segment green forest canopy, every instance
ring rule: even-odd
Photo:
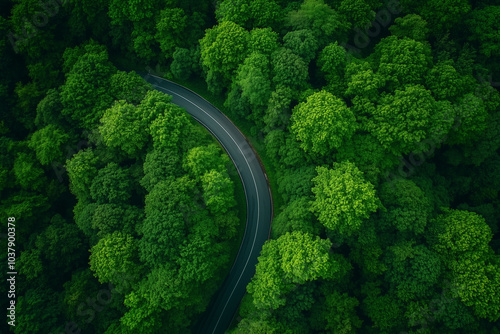
[[[500,292],[500,111],[500,1],[320,0],[221,0],[214,5],[206,1],[48,1],[20,0],[1,2],[0,81],[0,184],[2,217],[16,216],[19,277],[18,320],[14,333],[59,333],[74,325],[84,333],[186,333],[210,300],[231,260],[230,250],[240,229],[228,157],[194,121],[166,95],[154,91],[133,69],[158,68],[166,78],[207,88],[210,99],[219,103],[236,123],[243,126],[255,140],[271,177],[276,204],[271,239],[265,245],[231,333],[499,333]],[[96,296],[98,304],[86,305],[86,296]]]

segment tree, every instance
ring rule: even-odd
[[[428,23],[420,16],[416,14],[409,14],[403,17],[399,17],[395,19],[395,23],[389,27],[390,32],[394,35],[400,38],[404,38],[406,37],[418,41],[425,41],[430,33],[430,30],[427,26]]]
[[[468,80],[456,71],[452,61],[438,62],[428,73],[425,78],[425,85],[433,94],[436,100],[446,100],[454,102],[465,94],[468,88]]]
[[[463,257],[453,263],[452,269],[453,273],[452,287],[454,287],[454,292],[466,306],[471,307],[477,317],[487,319],[491,322],[497,321],[500,317],[500,297],[497,292],[500,288],[500,269],[498,255],[490,254],[485,256],[479,252],[472,251],[464,254]]]
[[[279,34],[268,27],[266,28],[255,28],[250,31],[250,42],[249,40],[250,53],[256,52],[267,55],[271,55],[279,46],[278,40],[279,38]]]
[[[232,181],[225,172],[222,173],[216,170],[212,169],[201,177],[203,192],[203,197],[206,204],[209,209],[213,214],[226,213],[231,208],[235,206],[236,202],[234,198],[234,186]]]
[[[229,257],[225,251],[228,251],[220,244],[215,244],[208,239],[196,236],[192,236],[191,238],[187,239],[179,246],[180,250],[179,256],[176,262],[179,266],[179,276],[181,280],[187,284],[192,284],[198,287],[205,283],[207,283],[215,277],[219,276],[219,270],[225,266],[229,262]]]
[[[114,100],[124,100],[130,104],[137,105],[143,100],[145,96],[148,91],[152,90],[151,84],[147,83],[143,78],[133,71],[131,72],[118,71],[110,77],[110,86],[111,90],[110,94]]]
[[[182,242],[186,236],[185,223],[182,214],[177,210],[164,209],[164,210],[155,209],[148,212],[145,219],[140,228],[140,233],[142,237],[139,242],[139,251],[141,261],[147,263],[151,268],[155,268],[165,263],[171,259],[176,259],[179,255],[179,251],[178,247]]]
[[[492,237],[491,229],[486,223],[483,217],[473,212],[458,210],[447,209],[433,221],[429,236],[429,242],[432,248],[441,255],[448,261],[459,258],[469,252],[485,252]]]
[[[321,227],[315,222],[314,217],[310,210],[310,201],[308,197],[302,197],[292,201],[286,205],[280,213],[274,218],[271,232],[273,237],[276,238],[287,233],[287,232],[291,233],[295,231],[306,233],[313,235],[318,235]]]
[[[395,227],[399,232],[410,231],[416,234],[420,234],[424,232],[428,220],[433,210],[432,204],[425,194],[413,181],[401,178],[389,182],[386,182],[381,185],[379,195],[384,206],[388,210],[382,213],[382,217],[387,224]]]
[[[79,265],[79,261],[87,256],[87,254],[84,248],[85,244],[80,231],[76,225],[67,223],[60,215],[56,215],[51,218],[50,224],[41,234],[36,237],[35,244],[36,248],[40,250],[40,254],[48,265],[45,266],[46,272],[69,272]]]
[[[294,109],[291,119],[291,131],[301,143],[301,147],[307,152],[319,153],[324,156],[341,147],[345,141],[349,140],[356,129],[355,118],[351,110],[345,104],[342,100],[325,91],[321,91],[308,97],[307,101],[300,104]]]
[[[343,146],[339,148],[336,157],[337,162],[347,160],[352,162],[365,174],[365,179],[373,184],[376,184],[380,178],[384,176],[383,172],[389,170],[401,163],[397,156],[387,151],[382,145],[373,135],[364,133],[356,132],[349,141],[345,142]]]
[[[168,106],[172,100],[172,96],[168,95],[156,90],[148,91],[138,107],[145,125],[148,129],[149,134],[150,133],[149,126],[159,115],[161,115]]]
[[[41,188],[48,180],[46,179],[44,171],[41,166],[34,158],[34,155],[25,153],[18,153],[16,158],[14,162],[13,171],[16,178],[16,182],[24,189],[31,190],[40,190]]]
[[[128,156],[133,157],[140,153],[147,142],[149,138],[144,126],[140,111],[133,105],[122,100],[116,102],[112,107],[106,110],[101,120],[101,126],[99,126],[99,131],[102,135],[102,139],[108,147],[117,148],[125,152]]]
[[[277,180],[278,182],[278,189],[283,198],[286,202],[290,202],[297,199],[302,199],[305,197],[307,198],[312,196],[311,187],[312,189],[313,184],[311,180],[316,176],[315,165],[310,165],[294,169],[288,169],[284,170]]]
[[[194,73],[198,73],[199,69],[199,46],[196,48],[188,49],[176,47],[176,48],[173,54],[173,60],[170,67],[173,76],[180,80],[187,80]]]
[[[68,173],[70,184],[70,191],[81,200],[90,197],[90,189],[93,180],[97,173],[98,158],[95,156],[93,151],[89,148],[81,150],[70,159],[66,161],[65,167]]]
[[[51,89],[47,91],[45,96],[38,104],[36,108],[36,112],[35,125],[40,128],[47,125],[66,125],[64,117],[61,113],[63,107],[61,102],[60,91],[57,89]]]
[[[228,87],[235,75],[239,65],[246,58],[249,38],[249,33],[238,25],[230,21],[225,21],[214,27],[207,30],[205,36],[200,40],[201,62],[206,67],[208,76],[218,76],[223,80],[222,87]]]
[[[153,146],[157,149],[172,149],[176,147],[181,137],[186,136],[189,132],[191,124],[185,110],[173,104],[170,103],[162,106],[163,112],[155,119],[150,123],[150,131],[153,141]]]
[[[465,0],[447,1],[449,0],[441,0],[437,1],[426,1],[417,4],[418,8],[417,13],[434,27],[433,30],[437,33],[443,32],[459,23],[470,10],[471,8],[469,1]],[[406,5],[407,0],[401,3],[403,7],[407,8]]]
[[[394,94],[384,96],[376,108],[370,109],[371,117],[366,120],[366,127],[380,142],[384,147],[396,156],[402,153],[408,153],[413,150],[418,151],[420,142],[434,135],[438,135],[443,136],[449,132],[453,122],[453,111],[449,102],[444,101],[436,102],[429,91],[420,85],[410,85],[401,90],[396,90]]]
[[[317,167],[317,171],[318,175],[312,180],[314,184],[312,191],[316,196],[311,208],[317,214],[319,222],[329,229],[348,236],[358,232],[362,224],[363,220],[369,217],[371,212],[375,212],[380,205],[374,189],[373,185],[363,179],[363,174],[353,163],[347,162],[334,163],[332,170],[325,167]]]
[[[359,306],[359,301],[354,297],[349,296],[347,293],[342,293],[336,290],[331,292],[324,289],[325,297],[323,302],[313,308],[312,316],[314,320],[313,325],[318,330],[326,330],[331,333],[349,333],[354,332],[361,327],[362,322],[356,313],[355,307]]]
[[[271,89],[270,70],[269,58],[264,55],[257,53],[253,53],[248,57],[247,57],[239,69],[236,77],[236,81],[242,89],[242,96],[248,98],[251,104],[257,107],[262,107],[266,105],[268,101]]]
[[[86,53],[79,57],[67,74],[67,79],[61,90],[61,101],[64,108],[62,111],[63,115],[70,116],[82,128],[90,129],[97,125],[98,121],[102,116],[105,110],[111,106],[112,98],[109,93],[110,89],[110,76],[117,71],[108,59],[108,55],[106,51],[97,53]]]
[[[373,326],[382,330],[388,330],[392,328],[397,328],[403,324],[403,304],[395,297],[389,294],[382,294],[379,286],[381,282],[368,282],[363,285],[362,290],[367,296],[362,302],[362,308],[373,322]]]
[[[340,41],[344,41],[346,37],[346,33],[352,25],[343,19],[342,19],[341,15],[322,0],[306,0],[301,4],[300,9],[291,11],[288,14],[288,24],[292,26],[295,30],[304,29],[311,29],[320,43],[324,45],[326,41],[330,41],[335,40]]]
[[[125,203],[130,199],[132,187],[129,171],[121,167],[114,162],[110,162],[103,168],[98,171],[96,176],[93,180],[90,189],[90,194],[93,200],[95,200],[98,204],[113,203],[118,204]]]
[[[61,162],[64,156],[64,152],[62,148],[62,145],[67,143],[69,139],[69,135],[64,132],[60,127],[51,124],[33,133],[28,144],[29,147],[34,151],[39,162],[43,165],[50,165],[54,162]]]
[[[384,77],[390,83],[389,88],[395,88],[402,85],[413,84],[421,84],[424,76],[430,68],[432,63],[431,52],[430,46],[426,43],[413,40],[407,37],[400,39],[395,36],[389,36],[380,41],[375,47],[375,51],[372,56],[378,65],[378,74]]]
[[[487,127],[487,124],[490,118],[486,109],[485,101],[481,97],[471,93],[468,93],[459,99],[458,103],[455,109],[456,114],[458,118],[457,123],[450,133],[449,143],[457,143],[464,144],[475,140],[479,138]]]
[[[159,44],[165,58],[171,58],[174,51],[182,42],[184,37],[183,34],[187,26],[187,22],[188,18],[182,8],[168,8],[161,11],[156,26],[157,31],[155,35],[155,38]]]
[[[93,229],[98,231],[97,235],[102,238],[104,235],[113,233],[115,231],[120,231],[131,235],[135,235],[135,230],[137,225],[141,224],[144,219],[144,211],[137,207],[128,205],[108,204],[102,204],[96,206],[92,213],[91,220],[91,225]]]
[[[289,87],[278,86],[271,94],[268,102],[267,109],[263,118],[265,125],[264,132],[267,133],[277,128],[285,128],[288,124],[291,115],[289,111],[292,102],[293,92]]]
[[[258,309],[276,309],[286,303],[286,294],[291,291],[295,285],[322,278],[328,279],[334,277],[339,270],[338,265],[328,254],[331,244],[330,240],[323,240],[317,237],[299,232],[292,232],[281,236],[277,239],[266,242],[263,247],[256,269],[256,273],[246,290],[253,295],[253,302]]]
[[[220,147],[215,144],[210,144],[206,146],[201,146],[190,149],[184,157],[183,166],[184,170],[192,174],[196,178],[198,179],[208,172],[214,170],[218,172],[222,172],[226,171],[226,167],[230,162],[229,158],[226,154],[222,154]]]
[[[291,50],[284,48],[279,48],[272,54],[271,61],[273,69],[272,73],[274,82],[276,86],[284,86],[292,88],[294,90],[299,90],[306,87],[308,75],[308,70],[307,65],[302,58],[294,54]]]
[[[220,4],[215,13],[217,18],[220,23],[223,22],[231,21],[247,29],[272,27],[277,29],[282,18],[282,8],[273,0],[223,0]]]
[[[45,285],[28,288],[24,294],[20,296],[16,306],[16,326],[13,327],[16,334],[29,333],[49,333],[55,330],[60,331],[59,325],[62,319],[62,312],[60,300],[60,295],[49,287]]]
[[[311,30],[307,29],[302,29],[289,32],[283,37],[283,46],[289,49],[297,55],[303,58],[306,63],[309,63],[316,55],[319,46],[314,35]]]
[[[143,166],[144,176],[140,181],[140,183],[149,193],[156,184],[167,179],[168,178],[174,176],[179,176],[180,165],[179,160],[179,155],[173,150],[157,150],[155,149],[147,153]]]
[[[419,245],[413,246],[413,241],[408,242],[403,242],[389,247],[385,259],[388,269],[386,272],[386,279],[391,285],[391,289],[402,301],[407,302],[411,300],[417,300],[431,295],[433,288],[437,283],[442,271],[441,266],[441,262],[438,255],[423,245]]]
[[[477,42],[479,47],[479,52],[487,57],[494,57],[500,53],[500,34],[498,30],[499,25],[496,19],[500,14],[500,6],[483,6],[485,7],[474,9],[466,23],[472,33],[467,39]]]
[[[342,0],[340,5],[338,9],[340,14],[345,16],[348,22],[351,22],[354,27],[361,28],[366,28],[375,18],[375,13],[372,9],[379,6],[381,3],[378,1],[374,1],[378,5],[373,6],[369,3],[373,1],[358,0]]]
[[[120,289],[124,287],[125,282],[120,278],[120,274],[126,273],[133,275],[139,273],[139,264],[137,255],[138,249],[137,241],[132,236],[115,230],[112,234],[105,235],[96,245],[91,248],[90,263],[90,269],[94,272],[94,276],[98,278],[99,282],[104,283],[110,282],[115,285]]]
[[[346,89],[345,70],[348,61],[346,49],[338,44],[338,41],[327,45],[319,54],[317,60],[317,64],[321,75],[325,78],[328,83],[328,90],[332,92],[337,96],[343,96]]]

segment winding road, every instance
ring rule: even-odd
[[[229,326],[240,302],[255,271],[258,256],[264,243],[268,239],[272,217],[272,200],[266,175],[256,154],[238,128],[220,111],[206,100],[190,90],[177,84],[150,74],[138,73],[157,90],[173,96],[173,103],[183,108],[214,135],[224,148],[232,160],[240,176],[246,197],[247,211],[247,220],[244,236],[236,259],[230,272],[212,301],[209,308],[201,317],[196,327],[198,333],[215,334],[224,333]]]

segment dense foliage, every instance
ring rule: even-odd
[[[18,218],[19,315],[15,333],[54,333],[77,328],[86,333],[187,333],[195,316],[203,312],[229,264],[229,245],[237,233],[238,223],[227,155],[166,95],[153,91],[136,73],[122,70],[154,68],[169,79],[206,85],[209,96],[220,103],[237,124],[243,125],[259,147],[270,176],[276,205],[270,240],[264,245],[255,274],[240,307],[233,333],[499,333],[500,301],[500,93],[500,2],[496,0],[297,0],[157,1],[53,1],[15,0],[0,3],[0,70],[0,186],[2,219],[11,216]]]

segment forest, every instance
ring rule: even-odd
[[[275,210],[269,239],[262,248],[255,271],[228,334],[265,333],[284,334],[321,333],[500,333],[500,0],[182,0],[5,0],[0,3],[0,167],[1,262],[8,264],[8,217],[16,217],[16,308],[15,327],[3,319],[0,332],[21,334],[98,333],[191,333],[234,262],[245,226],[245,197],[234,164],[213,136],[165,94],[156,90],[138,74],[147,71],[189,87],[217,106],[245,133],[260,156],[268,175]],[[9,308],[8,285],[2,284],[0,307]],[[10,279],[6,268],[0,274],[3,283]]]

